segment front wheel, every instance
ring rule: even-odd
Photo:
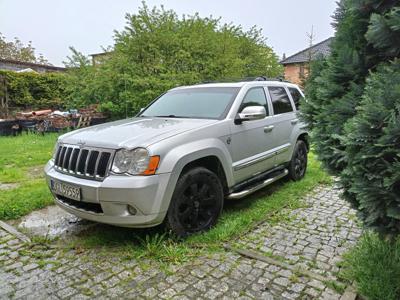
[[[185,237],[191,234],[207,230],[216,224],[218,218],[222,210],[224,197],[222,185],[219,179],[214,173],[207,169],[202,167],[197,167],[190,170],[180,177],[177,183],[166,217],[166,223],[167,227],[180,237]]]
[[[307,147],[304,141],[300,140],[299,139],[296,143],[293,153],[292,158],[289,164],[289,176],[292,180],[296,181],[301,180],[304,176],[306,172],[307,166]]]

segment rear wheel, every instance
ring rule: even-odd
[[[296,143],[293,153],[292,158],[289,164],[289,176],[292,180],[297,181],[303,178],[306,172],[308,159],[307,156],[307,147],[304,141],[300,140],[299,139]]]
[[[196,167],[180,177],[177,183],[166,218],[167,227],[180,237],[184,237],[195,233],[207,230],[215,225],[223,207],[223,190],[222,185],[219,179],[214,173],[207,169],[202,167]]]

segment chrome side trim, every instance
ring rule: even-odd
[[[250,166],[258,163],[262,161],[270,158],[282,153],[286,151],[290,148],[291,144],[287,143],[271,150],[262,153],[240,161],[234,164],[233,167],[234,171],[238,171],[239,170]]]

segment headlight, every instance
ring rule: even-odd
[[[139,148],[131,150],[122,149],[116,152],[112,168],[112,172],[119,174],[128,173],[132,175],[150,175],[154,174],[158,166],[159,156],[154,156],[150,157],[148,151],[143,148]]]

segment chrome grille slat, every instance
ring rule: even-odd
[[[60,166],[61,166],[61,162],[64,161],[65,147],[62,147],[61,145],[60,150],[60,154],[58,158],[58,162],[57,165]]]
[[[78,169],[81,156],[82,152],[80,148],[79,153],[76,161],[75,168],[75,174],[78,174]]]
[[[68,147],[64,147],[61,152],[62,160],[60,163],[60,164],[61,169],[65,169],[64,168],[65,157],[67,156],[67,153]]]
[[[80,148],[76,145],[70,145],[62,144],[58,146],[55,159],[55,169],[59,172],[68,174],[72,176],[90,179],[93,179],[101,181],[107,176],[110,168],[115,151],[110,149],[105,149],[90,147],[86,147]]]
[[[75,148],[73,147],[71,147],[71,152],[70,159],[69,159],[67,171],[70,172],[71,172],[71,167],[73,159]]]
[[[96,160],[94,171],[94,176],[97,177],[98,175],[97,176],[98,172],[97,174],[98,169],[99,161],[100,163],[101,155],[103,153],[99,152]]]
[[[84,174],[85,176],[89,176],[87,172],[89,160],[93,152],[91,151],[89,151],[86,158],[84,170]]]

